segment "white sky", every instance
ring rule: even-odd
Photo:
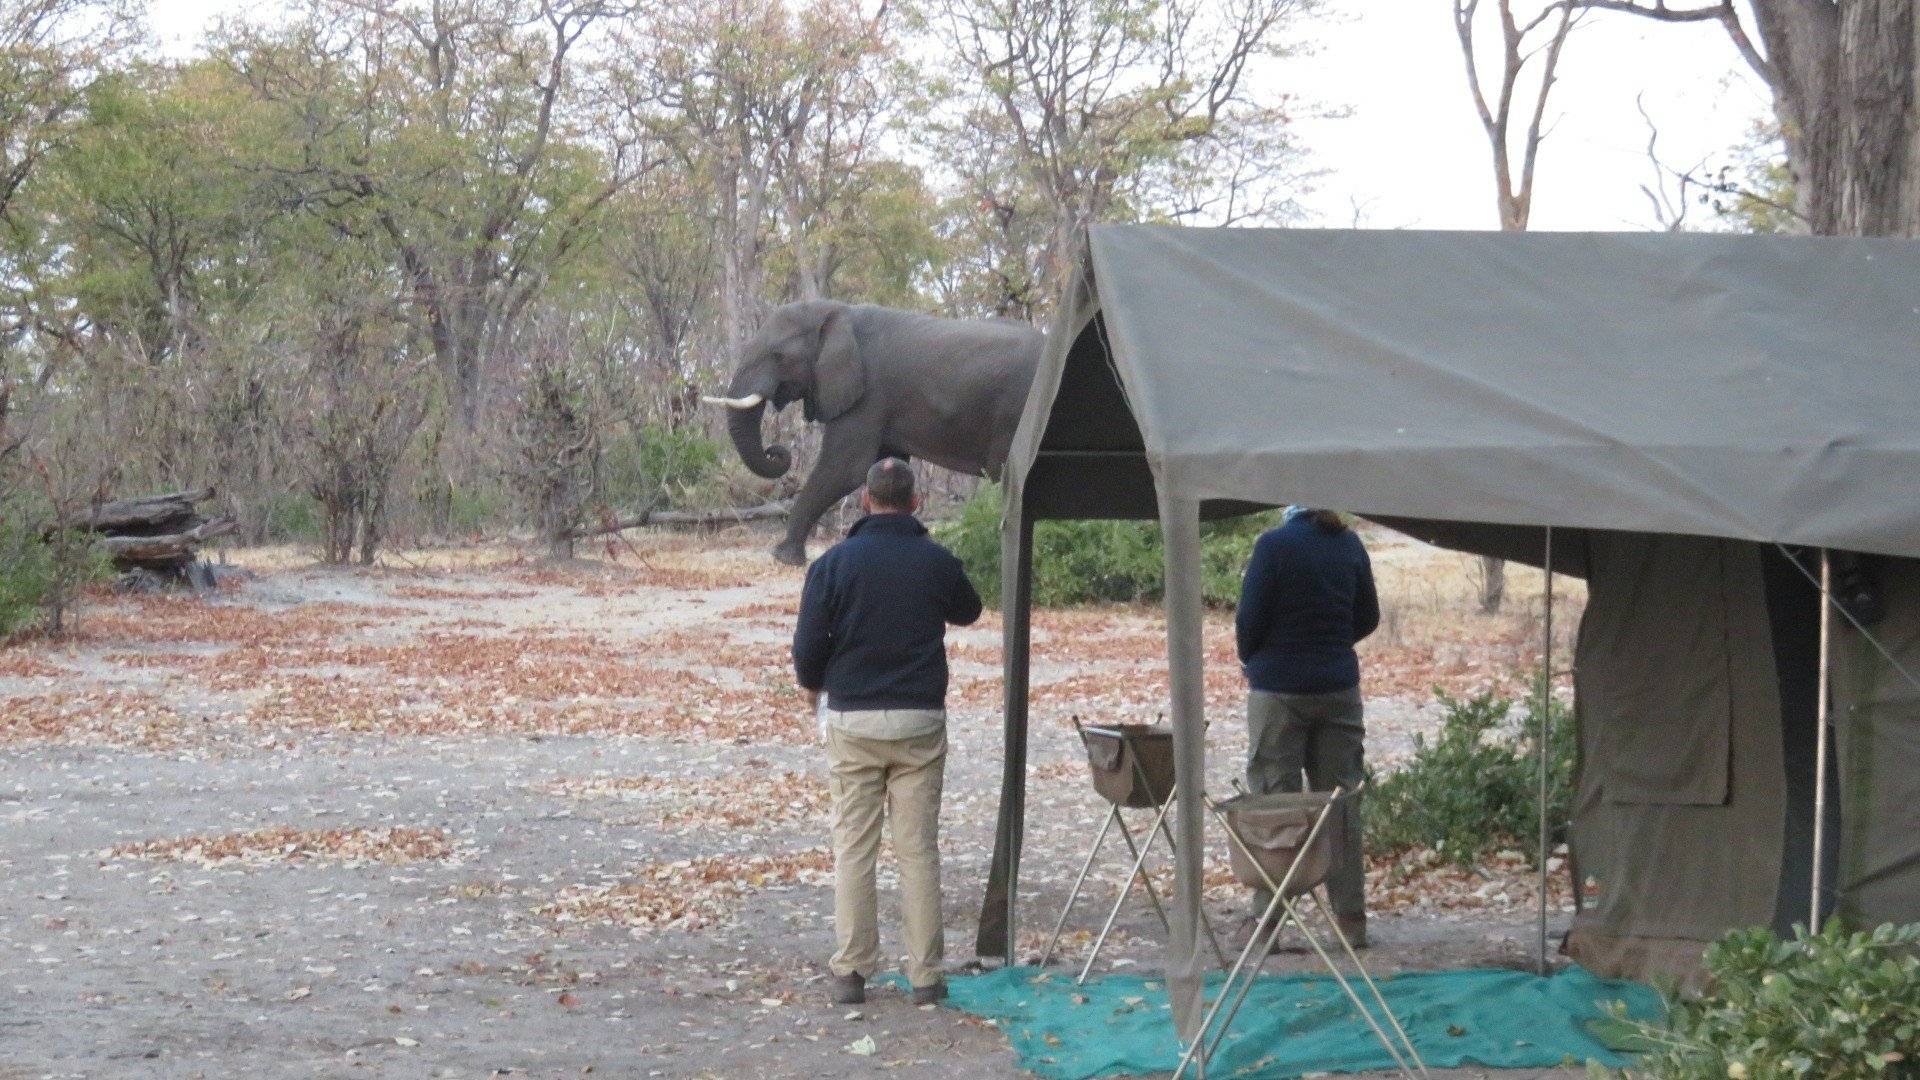
[[[1349,110],[1347,118],[1301,121],[1312,167],[1326,172],[1306,199],[1311,224],[1342,227],[1357,224],[1378,228],[1496,228],[1489,150],[1467,91],[1449,0],[1330,0],[1332,16],[1304,26],[1314,54],[1289,61],[1274,73],[1282,88],[1321,105]],[[1670,165],[1687,168],[1710,156],[1718,164],[1769,106],[1763,89],[1750,77],[1717,25],[1663,25],[1597,12],[1575,31],[1566,48],[1549,112],[1552,133],[1540,150],[1532,222],[1534,229],[1651,229],[1655,222],[1641,186],[1654,175],[1645,155],[1647,128],[1634,106],[1639,93],[1660,129],[1661,157]],[[189,54],[205,29],[219,16],[281,4],[275,0],[150,0],[153,30],[176,56]],[[1496,30],[1489,19],[1482,35],[1490,41]]]

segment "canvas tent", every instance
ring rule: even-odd
[[[1656,234],[1535,234],[1199,229],[1112,225],[1093,229],[1048,343],[1007,467],[1004,560],[1006,760],[996,846],[978,945],[982,955],[1013,956],[1024,791],[1033,523],[1050,518],[1159,518],[1167,543],[1166,595],[1172,719],[1181,776],[1204,776],[1199,521],[1291,502],[1348,509],[1446,545],[1538,563],[1551,529],[1555,569],[1586,576],[1590,597],[1574,658],[1581,761],[1572,841],[1580,872],[1600,886],[1569,937],[1574,954],[1606,972],[1637,974],[1686,966],[1725,927],[1806,919],[1819,595],[1803,574],[1824,549],[1861,555],[1886,615],[1870,631],[1838,630],[1831,649],[1836,766],[1828,880],[1840,910],[1869,921],[1920,919],[1920,693],[1899,670],[1920,670],[1920,245],[1887,240]],[[1205,959],[1195,933],[1204,822],[1197,785],[1182,785],[1177,809],[1180,852],[1167,968],[1178,1021],[1189,1031]]]

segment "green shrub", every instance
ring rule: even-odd
[[[1164,547],[1158,523],[1130,521],[1044,521],[1035,527],[1033,603],[1043,607],[1106,602],[1128,603],[1159,600],[1164,590]],[[984,483],[953,520],[936,527],[936,534],[962,561],[987,603],[999,604],[1002,495],[999,486]],[[1202,526],[1203,591],[1208,605],[1229,607],[1236,603],[1245,566],[1258,535],[1277,521],[1275,514],[1258,514]]]
[[[107,554],[80,534],[70,532],[49,541],[34,521],[46,519],[26,512],[17,504],[0,508],[0,640],[32,626],[47,612],[63,608],[77,587],[106,578],[112,569]]]
[[[54,583],[54,562],[52,550],[39,539],[36,531],[28,528],[13,514],[0,521],[0,639],[27,627],[39,617],[41,604]]]
[[[1536,851],[1538,823],[1537,696],[1528,698],[1526,714],[1516,728],[1508,719],[1514,703],[1489,693],[1463,699],[1438,694],[1443,713],[1440,735],[1430,744],[1416,733],[1414,757],[1403,769],[1373,779],[1363,805],[1368,849],[1376,854],[1394,854],[1421,848],[1433,850],[1462,865],[1470,865],[1490,852],[1507,846],[1531,854]],[[1552,841],[1563,839],[1570,816],[1575,736],[1565,705],[1554,700],[1549,748],[1548,813]]]
[[[1657,1077],[1672,1080],[1782,1080],[1789,1078],[1920,1078],[1920,924],[1880,927],[1869,932],[1849,932],[1835,919],[1814,936],[1797,926],[1794,940],[1782,942],[1769,929],[1735,930],[1707,949],[1704,962],[1711,992],[1698,998],[1670,997],[1666,1019],[1659,1024],[1631,1026],[1648,1050],[1632,1071],[1612,1075]]]
[[[636,508],[653,505],[690,507],[704,504],[722,475],[723,445],[695,428],[646,425],[632,435],[624,435],[609,441],[603,462],[600,501],[615,508]]]
[[[318,501],[306,492],[284,492],[269,498],[262,512],[264,536],[270,541],[286,541],[305,542],[318,540],[321,535],[321,514]]]
[[[452,487],[446,501],[447,533],[452,536],[472,536],[481,534],[501,521],[508,511],[509,500],[500,490],[475,486]]]

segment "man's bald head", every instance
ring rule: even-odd
[[[869,470],[866,480],[866,497],[869,511],[879,513],[911,513],[917,510],[914,473],[907,461],[894,457],[888,457],[876,462]]]

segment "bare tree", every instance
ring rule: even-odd
[[[0,6],[0,228],[0,305],[0,392],[17,376],[9,361],[21,334],[30,332],[57,339],[71,331],[56,312],[48,312],[37,287],[56,256],[20,211],[21,196],[48,161],[77,132],[88,92],[100,76],[122,61],[138,38],[139,6],[130,0],[9,0]],[[52,376],[51,357],[44,356],[36,381],[43,383]]]
[[[8,217],[16,198],[34,172],[73,130],[70,122],[82,108],[87,90],[95,78],[137,39],[137,5],[116,0],[11,0],[0,7],[0,220]]]
[[[316,0],[311,17],[292,29],[247,30],[226,44],[226,54],[263,98],[289,105],[306,128],[293,158],[276,168],[294,201],[329,217],[341,231],[385,239],[405,276],[411,305],[432,346],[464,430],[473,430],[482,398],[482,381],[491,349],[507,338],[536,298],[597,234],[607,202],[657,162],[645,140],[618,119],[629,111],[618,95],[633,84],[585,58],[588,34],[632,13],[630,5],[609,0]]]
[[[426,414],[432,353],[415,347],[400,299],[384,292],[378,278],[320,288],[301,300],[303,309],[290,318],[304,359],[304,420],[297,429],[305,445],[303,460],[308,489],[321,510],[324,561],[342,564],[354,559],[371,566],[385,537],[389,499],[395,476]]]
[[[1649,131],[1645,151],[1652,176],[1649,181],[1639,186],[1648,201],[1655,221],[1665,232],[1687,232],[1687,219],[1696,200],[1696,191],[1706,187],[1698,177],[1706,165],[1704,158],[1690,169],[1680,170],[1667,165],[1661,157],[1658,148],[1659,130],[1644,104],[1644,95],[1636,96],[1636,107]]]
[[[1470,93],[1491,149],[1498,215],[1503,231],[1524,231],[1529,223],[1538,150],[1546,134],[1544,122],[1562,51],[1576,21],[1577,9],[1564,3],[1549,3],[1523,23],[1516,15],[1513,0],[1494,0],[1499,32],[1500,67],[1497,78],[1489,82],[1483,74],[1476,46],[1477,20],[1482,0],[1454,0],[1454,22],[1465,64]],[[1520,85],[1527,68],[1538,57],[1538,79],[1530,94]]]
[[[1577,9],[1564,3],[1549,3],[1523,21],[1516,15],[1514,0],[1493,0],[1499,31],[1499,66],[1497,78],[1486,78],[1476,46],[1481,0],[1453,0],[1454,23],[1465,65],[1469,90],[1491,151],[1497,213],[1503,231],[1524,231],[1529,226],[1539,148],[1547,132],[1543,124],[1564,46],[1577,21]],[[1482,556],[1477,577],[1482,612],[1498,612],[1504,600],[1505,576],[1503,560]],[[1521,86],[1528,67],[1538,58],[1538,81],[1529,89]]]
[[[567,560],[574,556],[574,541],[592,497],[592,481],[602,435],[608,424],[581,342],[562,317],[527,327],[517,340],[518,395],[513,431],[517,455],[513,471],[532,508],[535,527],[552,560]]]
[[[620,288],[615,301],[645,331],[641,369],[633,375],[657,396],[657,404],[670,424],[698,416],[703,369],[694,349],[715,292],[714,258],[716,226],[702,182],[677,168],[654,171],[624,194],[614,213],[614,229],[606,247]]]
[[[1718,23],[1747,66],[1769,87],[1786,147],[1797,213],[1817,235],[1920,236],[1920,104],[1916,103],[1916,69],[1920,62],[1915,0],[1721,0],[1676,6],[1665,0],[1564,0],[1569,7],[1622,12],[1668,23]]]
[[[940,43],[968,69],[970,100],[941,130],[953,138],[986,142],[1021,174],[1016,185],[1003,178],[999,188],[1027,186],[1043,200],[1050,219],[1044,247],[1034,255],[1035,276],[1049,293],[1070,273],[1074,246],[1087,226],[1122,213],[1131,216],[1153,213],[1225,223],[1274,216],[1286,208],[1293,150],[1287,100],[1255,95],[1248,73],[1284,51],[1281,39],[1292,20],[1314,8],[1311,0],[1170,0],[1148,5],[1118,0],[937,0],[931,15]],[[996,213],[1006,202],[985,191],[977,202],[983,213]]]
[[[871,14],[844,0],[818,3],[795,14],[775,0],[699,0],[666,6],[641,29],[631,47],[654,49],[651,99],[658,108],[653,134],[672,147],[680,167],[707,179],[712,195],[716,229],[720,345],[730,354],[753,333],[767,295],[766,262],[775,240],[776,214],[789,198],[817,204],[821,193],[808,194],[803,163],[822,165],[809,173],[816,187],[844,182],[831,174],[865,151],[865,141],[849,137],[868,128],[876,105],[872,92],[875,66],[885,59],[889,10],[884,3]]]

